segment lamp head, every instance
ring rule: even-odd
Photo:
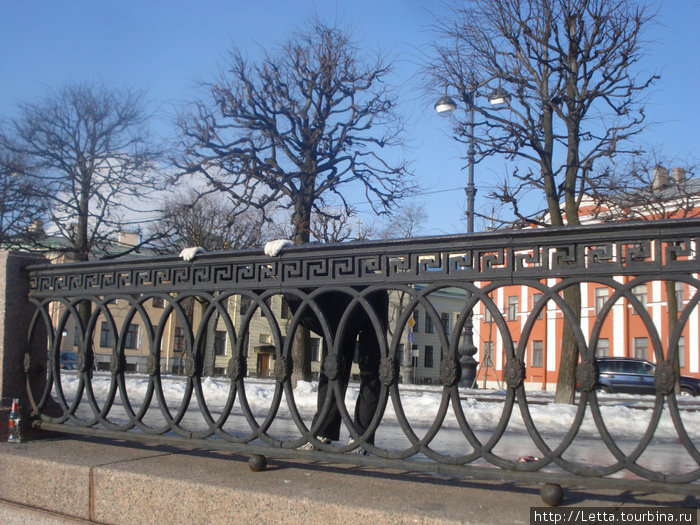
[[[508,104],[510,101],[510,96],[503,88],[499,86],[489,95],[488,99],[491,105],[495,105]]]
[[[447,95],[443,95],[435,104],[434,107],[437,113],[442,117],[448,117],[453,114],[457,107],[456,103],[452,98]]]

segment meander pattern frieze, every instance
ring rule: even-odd
[[[696,224],[688,231],[667,236],[671,232],[639,226],[609,231],[597,238],[587,238],[585,228],[577,237],[564,230],[534,236],[514,232],[508,240],[513,245],[497,246],[504,238],[486,234],[464,237],[427,238],[428,242],[380,243],[376,242],[358,243],[351,249],[344,245],[310,248],[273,259],[254,252],[233,252],[228,256],[206,254],[189,264],[174,263],[172,258],[133,259],[88,265],[67,265],[65,270],[53,268],[31,274],[31,293],[37,297],[67,294],[86,294],[137,291],[181,291],[186,289],[217,291],[235,288],[257,289],[348,282],[431,283],[446,279],[469,281],[525,278],[540,275],[560,277],[614,273],[618,275],[640,274],[660,270],[686,272],[698,266]]]

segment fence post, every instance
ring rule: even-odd
[[[40,387],[45,384],[47,365],[47,352],[46,335],[42,326],[29,343],[28,334],[30,324],[35,308],[28,300],[29,278],[25,268],[31,264],[43,264],[47,260],[40,256],[4,250],[0,250],[0,441],[7,441],[8,419],[12,398],[19,398],[22,410],[22,437],[29,437],[32,432],[28,425],[31,410],[27,390],[26,376],[24,366],[25,354],[29,353],[31,357],[30,377],[36,381]]]

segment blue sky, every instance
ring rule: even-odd
[[[327,21],[337,20],[353,29],[360,45],[366,51],[380,50],[396,60],[396,72],[391,81],[398,90],[407,121],[408,145],[404,153],[425,193],[418,198],[429,216],[423,232],[430,235],[465,232],[465,193],[464,147],[449,139],[449,123],[433,114],[432,102],[422,97],[416,76],[420,54],[431,37],[428,27],[434,15],[442,11],[438,3],[414,0],[354,0],[350,2],[322,2],[291,0],[225,1],[139,0],[36,0],[20,2],[5,0],[0,5],[0,116],[10,116],[19,101],[36,99],[50,89],[71,82],[98,82],[113,86],[127,86],[145,90],[157,116],[156,132],[170,132],[170,120],[180,104],[199,97],[198,82],[211,79],[228,49],[235,45],[253,57],[261,47],[272,47],[314,12]],[[649,120],[658,123],[639,138],[646,149],[659,145],[665,156],[683,162],[696,154],[699,135],[700,102],[695,100],[700,82],[700,0],[667,0],[659,5],[659,17],[648,33],[647,70],[661,72],[662,78],[649,93],[647,112]],[[489,214],[488,187],[503,168],[504,159],[492,159],[476,166],[477,212]]]

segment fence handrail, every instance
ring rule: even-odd
[[[697,267],[696,247],[700,233],[700,218],[655,221],[634,221],[610,224],[484,232],[470,235],[455,235],[383,241],[357,241],[333,244],[312,244],[288,248],[281,256],[273,258],[264,255],[260,249],[226,251],[202,254],[185,266],[177,256],[129,257],[98,261],[30,266],[31,296],[39,298],[70,292],[122,292],[129,289],[176,291],[184,289],[218,291],[234,286],[251,289],[294,286],[313,280],[314,286],[340,282],[375,283],[380,282],[430,283],[445,279],[481,281],[523,277],[568,277],[578,275],[636,275],[648,273],[687,273]],[[551,257],[553,250],[561,250],[557,258]],[[668,257],[672,253],[681,257]]]

